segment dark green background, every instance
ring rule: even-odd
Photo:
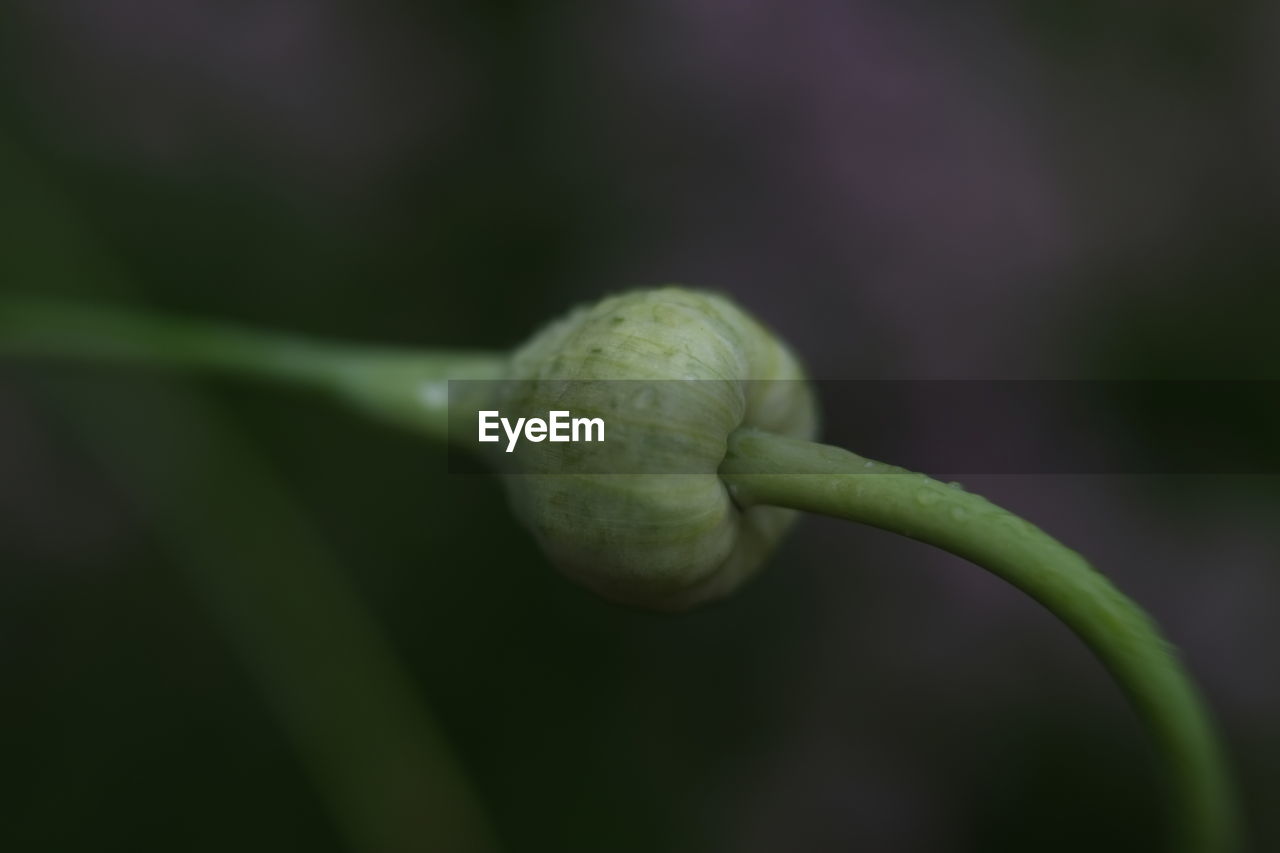
[[[823,379],[1280,378],[1277,206],[1280,200],[1279,15],[1264,3],[766,3],[361,3],[31,2],[0,3],[0,288],[157,307],[328,336],[429,346],[510,347],[572,303],[628,287],[674,281],[724,289],[775,327]],[[200,383],[316,525],[384,625],[436,713],[511,852],[1156,850],[1164,808],[1154,759],[1119,693],[1079,644],[1029,600],[958,560],[851,525],[806,519],[759,578],[730,602],[680,617],[608,606],[559,578],[510,515],[496,482],[446,474],[441,449],[275,389]],[[10,850],[342,850],[331,821],[255,684],[120,476],[85,448],[96,405],[134,448],[218,469],[197,434],[173,417],[181,391],[168,380],[108,368],[0,367],[0,847]],[[1258,851],[1280,846],[1277,484],[1274,477],[1003,477],[965,481],[1082,550],[1157,617],[1200,680],[1229,737]],[[1235,447],[1269,446],[1278,425],[1251,412],[1199,409],[1171,384],[1168,397],[1126,401],[1111,441],[1148,463],[1171,419]],[[1048,445],[1073,425],[1048,421],[1037,439]],[[211,515],[203,535],[236,537]],[[911,431],[865,414],[877,431]]]

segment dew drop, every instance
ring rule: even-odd
[[[951,517],[956,521],[962,521],[966,519],[968,515],[967,511],[960,507],[953,507],[950,512]]]
[[[938,496],[934,491],[926,489],[921,489],[916,494],[916,501],[923,506],[929,506],[933,504],[938,500]]]
[[[1010,513],[1003,513],[999,518],[999,525],[1013,532],[1023,534],[1031,531],[1033,527],[1030,523]]]
[[[960,482],[956,481],[952,481],[947,484],[950,488],[963,491],[964,487]]]

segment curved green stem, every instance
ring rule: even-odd
[[[1079,555],[1029,523],[975,495],[928,478],[833,447],[741,429],[731,437],[728,456],[719,471],[739,504],[782,506],[869,524],[939,547],[988,569],[1038,600],[1067,625],[1092,649],[1129,697],[1166,760],[1175,797],[1178,841],[1188,853],[1228,853],[1238,847],[1235,803],[1223,754],[1205,708],[1190,678],[1149,617]]]
[[[0,354],[125,363],[217,373],[281,383],[331,394],[371,416],[442,440],[448,437],[448,381],[498,378],[506,361],[500,353],[464,351],[423,351],[334,343],[220,323],[47,300],[28,300],[0,297]]]

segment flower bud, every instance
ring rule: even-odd
[[[771,507],[738,508],[717,472],[732,432],[746,426],[798,438],[813,438],[817,420],[814,399],[797,359],[780,341],[728,299],[716,294],[669,287],[621,294],[578,309],[544,329],[513,355],[506,405],[529,411],[563,410],[601,416],[609,426],[603,445],[540,444],[526,453],[505,480],[514,509],[561,571],[611,600],[665,610],[681,609],[728,594],[759,568],[794,518],[792,511]]]

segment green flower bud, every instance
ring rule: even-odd
[[[513,355],[506,404],[521,411],[540,412],[556,409],[604,418],[609,430],[603,445],[540,444],[523,454],[505,479],[514,509],[562,572],[611,600],[665,610],[681,609],[728,594],[758,569],[794,519],[793,511],[772,507],[739,508],[717,473],[731,433],[746,426],[797,438],[812,438],[816,430],[816,404],[799,362],[784,344],[727,298],[715,294],[669,287],[614,296],[575,311],[544,329]]]

